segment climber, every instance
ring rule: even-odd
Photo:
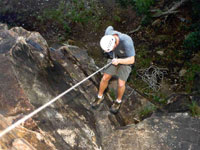
[[[110,109],[111,113],[117,113],[119,110],[122,102],[122,98],[125,91],[125,84],[131,71],[131,66],[134,64],[135,60],[135,51],[133,41],[130,36],[114,30],[113,26],[108,26],[105,32],[105,35],[101,38],[100,43],[101,48],[103,49],[105,53],[107,53],[112,60],[112,64],[104,70],[104,73],[100,83],[99,89],[97,97],[93,103],[92,102],[92,107],[94,108],[98,108],[102,102],[104,98],[103,94],[108,85],[108,83],[112,76],[114,75],[118,76],[118,90],[117,99],[113,101],[113,103]]]

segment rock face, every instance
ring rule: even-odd
[[[118,114],[114,115],[109,112],[109,107],[112,101],[108,91],[104,103],[96,110],[92,109],[90,104],[96,97],[101,74],[99,73],[88,80],[68,93],[51,105],[4,136],[0,140],[0,149],[5,150],[23,149],[24,150],[41,150],[45,149],[54,150],[92,150],[129,149],[133,150],[166,149],[182,149],[185,145],[197,149],[200,145],[199,139],[200,125],[199,119],[195,119],[188,116],[174,114],[171,116],[154,116],[143,121],[135,125],[134,123],[140,121],[139,112],[148,106],[153,105],[131,88],[127,87],[122,106]],[[87,51],[79,48],[75,46],[65,45],[55,50],[51,50],[43,37],[38,32],[31,32],[19,27],[8,29],[7,25],[0,24],[0,129],[1,131],[35,109],[41,106],[80,81],[98,69],[93,60],[87,55]],[[185,139],[185,134],[180,130],[184,130],[191,137]],[[117,84],[111,84],[110,90],[112,90],[112,86]],[[195,140],[192,136],[196,136]]]
[[[200,125],[200,120],[196,118],[192,118],[187,115],[189,114],[180,114],[171,114],[159,116],[153,116],[140,123],[136,125],[130,126],[126,128],[117,130],[110,135],[104,139],[104,149],[116,150],[190,150],[188,149],[194,150],[198,150],[200,147],[200,131],[199,133]]]
[[[82,73],[79,69],[73,62],[73,55],[72,60],[65,58],[64,53],[59,50],[56,53],[52,52],[53,57],[55,54],[55,59],[51,58],[49,49],[46,42],[39,33],[33,32],[29,32],[21,28],[16,27],[10,30],[3,29],[0,33],[1,41],[1,79],[1,109],[2,113],[6,119],[12,116],[11,123],[21,118],[26,114],[45,103],[73,85],[77,80],[71,78],[75,72],[71,72],[73,69],[78,71],[77,75],[81,77]],[[80,90],[76,89],[58,101],[36,116],[35,117],[33,123],[26,122],[23,126],[34,130],[38,133],[43,135],[41,136],[36,136],[37,139],[26,138],[17,131],[15,131],[17,135],[16,139],[22,138],[32,144],[31,140],[38,140],[38,144],[32,147],[36,149],[48,149],[49,146],[52,149],[100,149],[100,143],[97,143],[98,134],[96,131],[95,118],[93,113],[88,109],[91,98],[87,98],[82,94]],[[95,91],[95,86],[89,81],[84,83],[82,91],[87,90],[87,88],[92,88],[90,95]],[[5,144],[5,142],[2,143],[2,149],[10,149],[14,146],[19,145],[19,141],[11,145]],[[46,136],[47,140],[46,146],[43,146],[43,138],[37,138]],[[10,138],[8,143],[14,140]],[[56,59],[58,57],[59,63]],[[6,127],[4,125],[1,129]]]

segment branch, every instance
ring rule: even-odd
[[[163,12],[159,9],[149,11],[151,12],[155,12],[157,13],[152,16],[155,17],[160,17],[165,15],[174,14],[180,11],[177,11],[178,7],[179,8],[187,2],[191,0],[181,0],[181,1],[174,4],[169,10]]]
[[[140,24],[136,29],[129,32],[126,34],[132,34],[140,30],[141,26]]]

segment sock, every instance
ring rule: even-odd
[[[116,101],[117,103],[121,103],[123,101],[118,99]]]
[[[103,96],[104,95],[100,96],[98,94],[98,98],[100,98],[100,100]]]

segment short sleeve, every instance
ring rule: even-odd
[[[114,29],[112,26],[108,26],[105,31],[105,35],[111,35]]]
[[[125,49],[126,54],[128,57],[135,56],[135,51],[134,44],[131,38],[130,38],[125,41],[123,42],[125,42],[124,44],[126,51]]]

